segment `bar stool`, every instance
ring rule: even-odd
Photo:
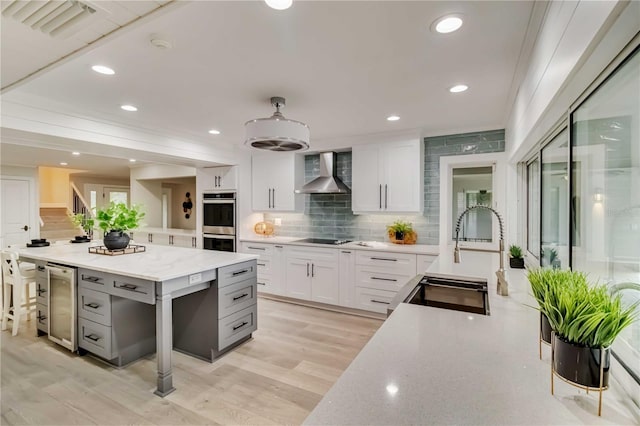
[[[2,265],[3,291],[4,304],[3,308],[1,330],[3,331],[7,329],[9,319],[13,320],[12,335],[16,336],[18,331],[20,318],[21,309],[24,305],[27,309],[27,320],[30,321],[30,307],[35,306],[35,302],[30,299],[30,283],[35,281],[35,268],[31,268],[32,264],[24,264],[22,269],[18,262],[19,257],[18,253],[11,251],[2,251],[1,261]],[[26,298],[23,304],[23,293],[26,293]]]

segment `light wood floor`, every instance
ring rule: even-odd
[[[43,338],[35,337],[35,321],[22,322],[19,335],[13,338],[9,331],[1,332],[1,419],[0,424],[64,425],[79,424],[152,424],[165,425],[200,424],[300,424],[380,326],[381,321],[263,299],[258,299],[258,330],[250,341],[213,363],[204,362],[173,351],[173,378],[176,391],[163,399],[154,395],[156,372],[155,356],[140,360],[123,369],[113,368],[89,356],[79,357]]]

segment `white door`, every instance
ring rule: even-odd
[[[294,258],[288,258],[286,261],[286,295],[290,297],[306,300],[311,300],[311,280],[310,273],[311,263],[308,259]]]
[[[312,289],[311,300],[318,302],[338,305],[340,301],[340,289],[339,272],[336,264],[329,262],[322,262],[314,261],[312,265],[312,269],[311,273],[312,277]]]
[[[383,164],[382,172],[383,210],[390,212],[422,212],[421,191],[421,181],[423,177],[421,171],[420,140],[400,143],[385,144],[381,152],[381,156]]]
[[[29,242],[31,238],[30,219],[31,221],[31,188],[30,181],[18,179],[2,179],[1,184],[1,201],[2,205],[1,209],[2,223],[1,233],[2,247],[4,248],[10,245],[19,244],[25,244]]]
[[[380,211],[382,204],[382,189],[380,185],[379,172],[379,145],[367,145],[363,146],[354,146],[352,154],[352,210],[355,212],[367,212]]]

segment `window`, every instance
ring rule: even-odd
[[[537,259],[539,259],[540,251],[540,163],[537,157],[526,166],[527,185],[527,250]]]
[[[455,230],[458,218],[467,208],[477,205],[492,207],[493,167],[477,167],[457,168],[453,169],[452,178],[453,193],[452,200],[452,221],[454,225],[452,231],[452,239],[455,239]],[[493,214],[487,209],[469,211],[463,218],[460,225],[459,241],[492,242],[493,221]]]

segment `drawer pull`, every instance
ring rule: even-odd
[[[391,302],[386,302],[373,299],[371,299],[369,300],[373,303],[384,304],[389,305],[390,303]]]
[[[45,267],[43,266],[37,266],[37,270],[41,272],[44,272],[45,271]]]
[[[397,279],[384,278],[376,277],[371,277],[372,280],[376,280],[387,281],[397,282]]]
[[[135,290],[139,287],[137,285],[129,284],[130,283],[126,283],[118,286],[117,284],[116,287],[119,288],[124,289],[130,291],[137,291]]]
[[[94,334],[90,334],[85,336],[84,337],[94,342],[98,342],[96,341],[100,340],[100,337]]]
[[[249,269],[244,269],[244,270],[233,272],[232,275],[233,276],[235,277],[236,276],[249,272]]]
[[[92,302],[84,305],[84,306],[93,309],[98,309],[101,305],[97,304],[99,303]]]
[[[266,250],[266,248],[260,247],[255,247],[249,246],[246,248],[250,249],[259,250],[264,250],[262,251]]]
[[[261,282],[257,282],[258,285],[263,285],[263,286],[267,284]]]
[[[266,266],[266,264],[264,263],[257,263],[258,266]]]
[[[283,246],[277,245],[274,247],[279,248],[283,248]]]
[[[342,253],[349,254],[352,252],[350,251],[343,251],[345,250],[341,251]]]
[[[233,326],[233,331],[235,331],[247,325],[249,323],[245,321],[246,322],[242,322],[241,324],[234,327]]]
[[[101,279],[101,278],[93,276],[83,276],[83,280],[91,282],[96,283],[102,280]]]
[[[47,319],[47,316],[42,314],[40,314],[36,317],[38,321],[42,322]]]
[[[390,261],[396,262],[397,260],[398,259],[390,258],[372,257],[370,258],[373,260]]]
[[[38,296],[42,296],[42,294],[47,292],[47,290],[43,288],[38,287],[37,290]]]
[[[250,294],[246,293],[244,294],[243,294],[239,296],[233,297],[232,301],[236,301],[248,296]]]

